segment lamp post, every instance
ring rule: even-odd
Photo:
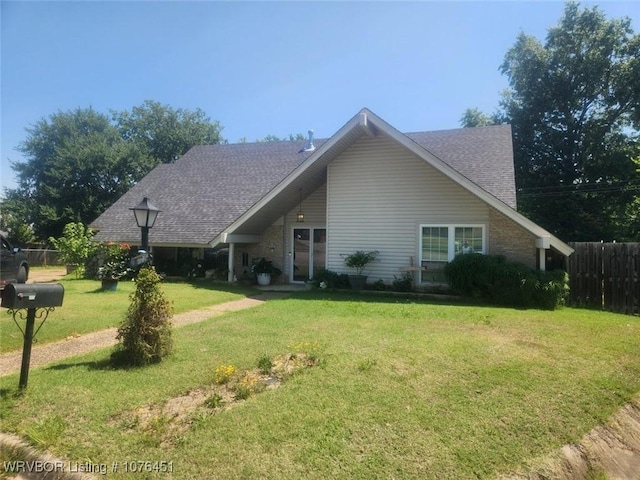
[[[134,213],[137,224],[141,229],[142,235],[142,243],[140,249],[146,253],[148,253],[149,245],[148,246],[149,229],[153,227],[160,210],[149,201],[148,197],[144,197],[142,201],[135,207],[130,208]]]

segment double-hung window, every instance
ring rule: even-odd
[[[420,225],[420,265],[427,270],[421,272],[421,282],[445,282],[444,266],[458,255],[468,253],[485,253],[485,225]]]

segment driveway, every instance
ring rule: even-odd
[[[29,278],[27,283],[40,283],[51,282],[59,280],[63,278],[66,274],[66,267],[42,268],[34,268],[29,272]]]

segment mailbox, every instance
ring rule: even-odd
[[[55,307],[62,306],[64,293],[64,288],[61,284],[38,283],[34,284],[8,284],[2,293],[1,307],[12,309],[32,309],[44,307]]]

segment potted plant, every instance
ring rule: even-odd
[[[362,290],[366,284],[367,276],[362,274],[367,265],[375,261],[379,253],[378,251],[372,251],[368,252],[360,251],[356,251],[356,252],[345,256],[344,262],[347,267],[352,268],[356,271],[356,275],[349,275],[349,281],[352,289],[358,290]]]
[[[126,244],[119,244],[108,243],[102,247],[104,255],[104,263],[98,269],[98,277],[101,281],[102,286],[102,290],[116,290],[119,280],[129,275],[134,272],[129,265],[129,256],[130,246]]]
[[[256,278],[259,285],[264,286],[271,284],[271,280],[276,278],[282,274],[281,270],[275,266],[271,260],[267,260],[264,256],[253,260],[251,269],[252,273],[256,275]]]

